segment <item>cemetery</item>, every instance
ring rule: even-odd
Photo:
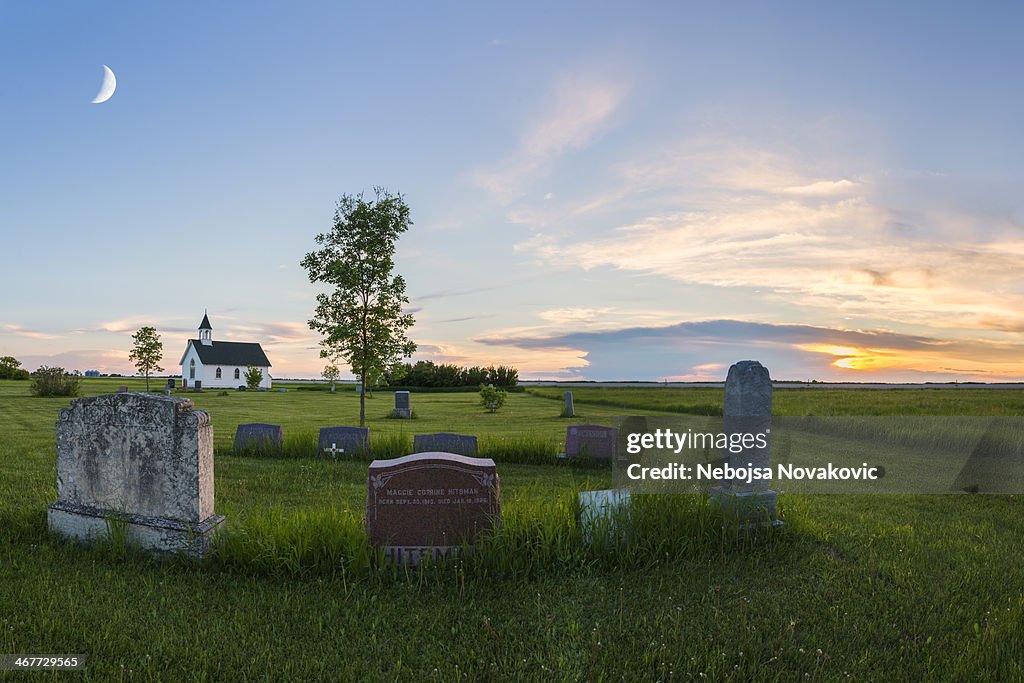
[[[217,667],[249,670],[285,627],[303,636],[310,658],[296,663],[266,662],[281,677],[319,678],[342,666],[346,677],[416,676],[423,670],[473,678],[524,671],[532,677],[592,678],[599,672],[664,680],[695,661],[708,678],[772,676],[835,678],[852,669],[869,679],[897,669],[914,678],[930,675],[938,651],[953,677],[964,677],[982,663],[1013,676],[1020,613],[1019,496],[903,497],[780,495],[759,483],[727,482],[707,495],[633,495],[612,485],[612,461],[621,456],[616,429],[635,430],[675,415],[750,416],[832,411],[853,415],[910,402],[927,414],[1021,414],[1024,396],[1020,390],[895,391],[772,390],[760,366],[739,364],[725,389],[573,389],[573,417],[566,419],[563,390],[541,387],[514,394],[497,416],[482,409],[472,394],[374,392],[366,428],[356,427],[356,392],[220,392],[144,391],[134,380],[88,379],[79,399],[27,397],[22,383],[0,382],[4,429],[0,454],[11,467],[3,480],[0,602],[18,607],[4,615],[8,650],[25,642],[72,645],[109,666],[141,671],[156,658],[165,677],[205,667],[184,653],[201,641]],[[969,527],[973,544],[965,547],[950,531]],[[172,627],[175,640],[139,637]],[[395,407],[415,412],[414,418],[393,419]],[[422,624],[410,639],[409,613]],[[748,454],[770,464],[771,451]]]
[[[4,101],[0,366],[0,680],[150,682],[217,681],[753,681],[1024,681],[1024,205],[1019,188],[1021,3],[863,3],[541,3],[37,3],[5,2],[1,45],[16,73]]]

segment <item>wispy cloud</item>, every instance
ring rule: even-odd
[[[1018,226],[997,217],[957,210],[941,202],[941,187],[904,207],[894,207],[880,196],[881,189],[865,173],[826,179],[777,153],[728,147],[709,149],[702,142],[619,166],[620,187],[603,197],[581,200],[576,207],[553,217],[540,205],[515,209],[536,232],[516,246],[520,253],[533,255],[544,268],[604,268],[650,274],[687,284],[760,290],[764,299],[819,310],[826,315],[837,313],[934,328],[1016,331],[1024,329],[1024,242]],[[583,212],[574,224],[590,225],[600,216],[635,213],[630,203],[641,195],[646,215],[599,233],[587,229],[585,238],[569,229],[545,230],[545,225],[570,223],[572,212]],[[900,179],[888,177],[886,192]]]
[[[605,131],[627,92],[626,84],[590,76],[568,75],[556,80],[552,87],[547,108],[523,133],[515,150],[506,160],[492,167],[480,170],[473,174],[473,180],[500,201],[507,202],[519,195],[529,182],[546,176],[555,160],[565,153],[584,148]]]
[[[60,339],[62,335],[43,332],[36,330],[28,329],[16,324],[5,324],[0,327],[5,333],[21,337],[42,340]]]

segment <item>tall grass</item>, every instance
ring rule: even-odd
[[[720,558],[738,551],[784,542],[784,532],[769,528],[754,533],[714,509],[706,495],[633,495],[630,507],[590,522],[589,529],[582,528],[577,490],[541,502],[517,500],[504,510],[499,524],[479,536],[473,546],[463,545],[463,552],[453,560],[426,562],[418,568],[387,563],[369,547],[362,514],[334,507],[288,514],[280,507],[247,514],[216,535],[209,562],[220,567],[277,576],[326,576],[350,581],[391,580],[422,582],[473,579],[526,579],[540,575],[574,571],[591,566],[619,569],[647,570],[693,557]]]

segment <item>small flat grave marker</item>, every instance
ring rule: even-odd
[[[598,425],[584,424],[568,426],[566,433],[566,454],[568,458],[581,458],[605,461],[611,461],[615,458],[618,430],[614,428]]]
[[[473,457],[477,457],[478,449],[477,436],[449,433],[436,433],[434,434],[420,434],[414,435],[413,453],[432,452],[444,452]]]
[[[282,434],[282,429],[280,425],[261,423],[249,423],[247,424],[239,424],[236,430],[234,442],[234,450],[238,451],[258,447],[280,447],[283,441]]]
[[[338,452],[350,455],[369,451],[369,429],[365,428],[345,426],[333,426],[319,429],[318,450],[320,454],[336,458]],[[329,452],[332,447],[337,450]]]

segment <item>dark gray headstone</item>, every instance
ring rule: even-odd
[[[568,417],[575,417],[574,407],[573,392],[571,391],[564,391],[564,405],[563,416]]]
[[[369,466],[366,514],[367,535],[372,548],[381,552],[388,561],[416,565],[425,559],[438,560],[451,558],[460,552],[464,544],[472,544],[478,535],[500,525],[500,501],[499,478],[493,460],[442,453],[424,453],[388,460],[376,460]]]
[[[118,393],[127,393],[128,391],[128,387],[126,386],[120,386],[118,389]]]
[[[272,448],[280,447],[283,442],[281,425],[261,423],[249,423],[247,424],[239,424],[236,430],[234,445],[234,450],[242,450],[255,447]]]
[[[394,417],[409,418],[412,416],[410,397],[410,391],[396,391],[394,395],[395,399],[395,405],[393,413]]]
[[[364,427],[334,426],[319,429],[318,452],[320,456],[329,457],[336,459],[361,453],[369,452],[369,429]]]
[[[433,434],[420,434],[414,435],[413,453],[434,452],[452,453],[465,456],[475,457],[478,452],[477,436],[450,433],[437,433]]]
[[[612,427],[589,424],[567,426],[566,437],[566,456],[570,458],[579,457],[610,462],[615,458],[618,435],[618,430]]]
[[[194,382],[193,387],[193,392],[197,392],[195,393],[201,392],[202,388],[202,381],[198,380]]]
[[[735,453],[726,448],[723,452],[723,460],[735,468],[770,468],[770,441],[772,402],[772,382],[768,370],[760,362],[747,360],[734,363],[729,370],[724,391],[723,430],[728,435],[738,434],[765,435],[763,448],[754,446]],[[753,525],[778,524],[776,511],[777,493],[768,487],[769,480],[755,479],[749,483],[745,480],[725,480],[712,489],[712,500],[717,504],[726,506],[738,512],[742,523]]]

